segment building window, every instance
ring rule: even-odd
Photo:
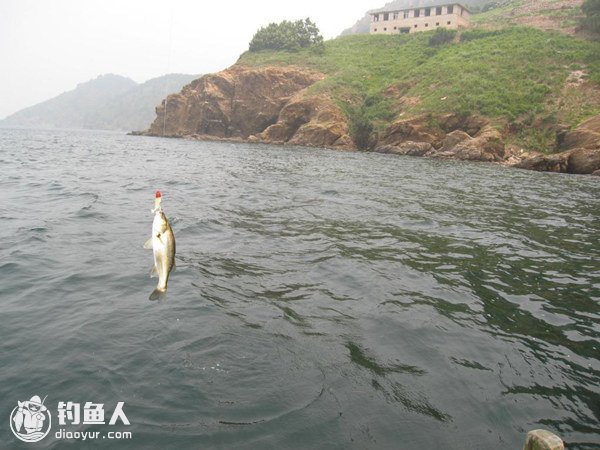
[[[387,31],[387,28],[384,27],[383,31]]]
[[[395,26],[392,28],[395,30],[398,28]]]
[[[451,21],[447,21],[447,25],[451,25]]]
[[[453,14],[453,5],[449,5],[448,7],[447,5],[447,14]]]
[[[374,28],[374,32],[377,32],[377,28]]]
[[[439,26],[439,22],[436,22],[436,26]]]
[[[419,26],[416,24],[415,23],[414,28],[417,28]]]
[[[420,11],[419,9],[415,9],[414,12],[414,17],[416,18],[420,16]]]
[[[388,21],[389,19],[389,13],[384,13],[383,18],[384,21]]]
[[[428,27],[428,23],[425,23],[425,27]]]
[[[440,6],[438,7],[436,7],[436,15],[442,15],[442,7]]]
[[[424,13],[425,16],[430,16],[431,10],[431,8],[425,8]]]
[[[399,13],[395,12],[393,14],[393,20],[397,20],[398,18],[398,14]]]
[[[378,14],[374,14],[373,16],[373,20],[374,22],[378,22],[379,20],[379,16]]]
[[[403,13],[403,17],[404,19],[408,19],[409,17],[409,11],[404,11]]]

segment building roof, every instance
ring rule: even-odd
[[[468,11],[469,13],[471,12],[469,8],[458,2],[453,2],[449,3],[446,3],[429,5],[425,6],[415,6],[407,8],[397,9],[385,9],[373,10],[368,13],[371,15],[383,13],[392,13],[397,12],[408,11],[418,9],[433,8],[446,6],[457,5]]]

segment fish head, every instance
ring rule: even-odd
[[[155,216],[153,224],[153,230],[155,234],[159,233],[161,234],[169,229],[169,223],[162,209],[160,209],[155,212]]]

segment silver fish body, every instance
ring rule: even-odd
[[[157,299],[166,292],[169,276],[175,265],[175,261],[176,245],[174,235],[168,220],[161,208],[155,212],[152,228],[152,232],[151,243],[153,251],[154,261],[154,266],[150,275],[158,275],[158,283],[156,288],[150,296],[150,300]]]

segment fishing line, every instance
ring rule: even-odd
[[[171,4],[170,11],[170,22],[169,31],[168,48],[167,69],[165,75],[165,95],[164,93],[165,102],[163,122],[163,131],[162,136],[165,137],[167,114],[168,109],[169,79],[169,74],[171,62],[172,41],[173,21],[174,14],[173,11],[173,7]]]

